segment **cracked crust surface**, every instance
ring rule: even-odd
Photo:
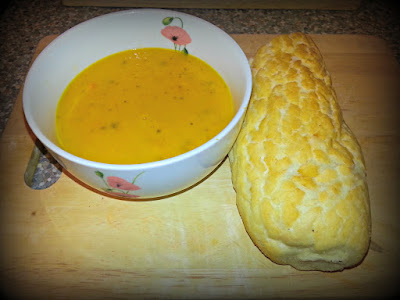
[[[259,49],[252,62],[253,82],[253,92],[242,129],[234,146],[229,154],[233,183],[237,196],[237,206],[246,229],[255,244],[268,258],[279,264],[288,264],[300,270],[336,271],[356,265],[362,260],[368,250],[370,237],[370,209],[365,167],[361,150],[357,140],[343,120],[330,77],[318,48],[309,36],[299,33],[277,36]]]

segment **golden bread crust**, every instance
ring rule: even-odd
[[[362,260],[368,250],[371,230],[369,198],[364,161],[359,144],[343,119],[330,78],[319,50],[310,37],[300,33],[277,36],[268,44],[260,48],[252,61],[253,91],[242,129],[229,155],[233,184],[237,194],[237,206],[246,229],[256,246],[273,261],[280,264],[288,264],[300,270],[336,271],[356,265]]]

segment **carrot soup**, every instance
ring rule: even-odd
[[[79,157],[98,162],[114,164],[136,164],[162,160],[182,154],[203,144],[217,135],[232,119],[234,115],[233,101],[229,88],[221,76],[208,64],[192,55],[173,50],[158,48],[144,48],[123,51],[99,60],[78,74],[66,88],[59,101],[56,114],[56,126],[58,141],[63,149]]]

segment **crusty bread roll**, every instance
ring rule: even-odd
[[[355,138],[343,119],[330,78],[318,49],[311,38],[301,33],[277,36],[268,44],[260,48],[252,61],[253,91],[242,129],[229,155],[233,183],[237,196],[237,206],[246,229],[254,244],[271,260],[279,264],[288,264],[300,270],[338,271],[359,264],[368,250],[371,230],[369,199],[365,167],[360,147]]]

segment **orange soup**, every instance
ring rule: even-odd
[[[114,164],[135,164],[156,161],[176,156],[191,150],[203,144],[218,134],[232,120],[234,113],[232,97],[229,88],[220,75],[208,64],[192,55],[173,50],[157,48],[144,48],[120,52],[101,59],[84,70],[67,86],[58,104],[56,115],[56,127],[58,140],[62,148],[75,155],[93,161]]]

